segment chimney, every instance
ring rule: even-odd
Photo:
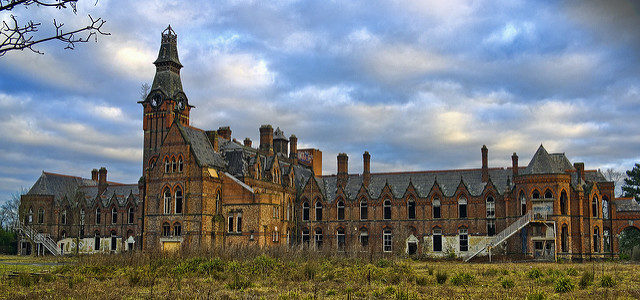
[[[348,178],[348,157],[346,153],[340,153],[337,157],[337,165],[338,169],[337,174],[337,182],[338,186],[344,188],[346,185]]]
[[[98,172],[98,193],[100,194],[106,189],[107,185],[107,170],[105,167],[101,167]]]
[[[584,163],[582,162],[576,162],[578,163],[574,163],[574,168],[575,168],[579,179],[584,180]]]
[[[297,159],[297,138],[296,136],[292,134],[289,139],[290,145],[289,157],[292,159]]]
[[[231,134],[232,132],[229,126],[225,126],[223,127],[219,127],[218,131],[217,132],[219,136],[227,140],[230,140],[231,138]]]
[[[517,176],[518,174],[518,157],[516,153],[517,152],[514,152],[511,158],[512,158],[512,165],[513,177]]]
[[[370,180],[370,154],[366,150],[363,155],[363,185],[367,188],[368,188]]]
[[[260,128],[260,150],[271,153],[273,152],[273,129],[271,125],[262,125]]]
[[[488,165],[488,147],[487,149],[486,145],[483,145],[481,149],[482,155],[482,182],[488,182],[489,178]]]
[[[91,172],[91,180],[94,181],[98,181],[98,171],[97,169],[93,169]]]
[[[219,151],[219,147],[218,132],[214,131],[206,131],[206,134],[215,152],[217,152]]]
[[[251,147],[252,145],[252,140],[247,137],[247,138],[244,139],[244,146],[247,147]]]

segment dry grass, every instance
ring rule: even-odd
[[[0,298],[14,299],[63,298],[136,299],[140,298],[233,299],[422,299],[440,298],[469,299],[524,299],[542,295],[546,299],[640,299],[640,269],[637,264],[622,262],[558,263],[493,263],[471,264],[453,261],[419,261],[404,259],[391,260],[368,257],[326,257],[313,253],[272,251],[266,254],[238,250],[225,252],[178,256],[166,256],[142,254],[98,255],[58,259],[52,258],[32,258],[0,256]],[[586,285],[579,283],[584,274],[593,274],[594,280]],[[443,283],[436,282],[436,275],[447,273],[447,280]],[[6,262],[33,263],[37,265],[6,265]],[[62,266],[40,265],[44,263],[61,262],[67,264]],[[571,290],[557,288],[568,283],[575,287]]]

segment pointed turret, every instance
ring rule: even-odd
[[[156,67],[156,72],[150,92],[146,100],[153,101],[154,106],[159,106],[161,101],[169,99],[186,101],[180,105],[187,105],[186,100],[181,81],[180,74],[180,69],[183,67],[179,60],[177,45],[177,36],[170,25],[161,33],[161,44],[158,56],[154,63]]]

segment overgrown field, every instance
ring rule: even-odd
[[[270,254],[252,255],[238,259],[231,255],[205,255],[197,257],[153,256],[139,254],[99,255],[69,258],[29,258],[10,256],[0,256],[0,297],[10,299],[65,298],[118,299],[124,298],[253,299],[427,299],[433,298],[500,299],[506,298],[519,299],[640,299],[640,265],[626,262],[548,263],[495,263],[471,264],[454,261],[420,261],[404,259],[373,259],[334,257],[326,258],[310,255],[285,256]]]

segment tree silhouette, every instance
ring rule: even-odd
[[[636,163],[633,169],[626,171],[627,176],[624,180],[624,184],[622,188],[625,197],[634,197],[636,201],[640,201],[640,164]]]
[[[35,33],[39,31],[42,23],[31,20],[26,21],[20,20],[14,15],[10,14],[10,20],[2,22],[0,29],[0,57],[13,50],[23,50],[27,49],[39,54],[44,54],[33,46],[41,43],[53,40],[57,40],[66,44],[64,49],[75,49],[77,43],[85,43],[93,39],[97,41],[97,35],[111,35],[101,30],[106,21],[100,18],[96,19],[89,15],[89,22],[85,27],[77,28],[67,31],[63,23],[53,18],[53,25],[56,32],[45,36],[40,36],[36,37]],[[35,7],[61,9],[71,9],[75,15],[77,12],[77,0],[0,0],[0,12],[11,11],[20,8],[27,9]]]

